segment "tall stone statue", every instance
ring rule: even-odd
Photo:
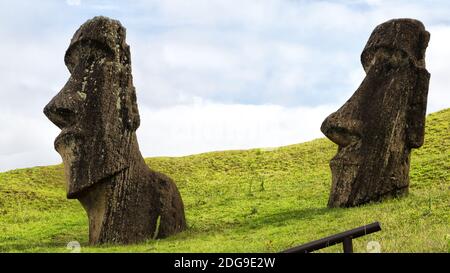
[[[330,162],[332,174],[332,186],[328,204],[329,207],[350,207],[373,201],[379,201],[385,197],[400,196],[408,193],[409,179],[410,151],[423,145],[427,97],[430,75],[425,67],[425,53],[430,36],[420,21],[409,19],[394,19],[377,26],[372,33],[361,55],[361,61],[367,76],[351,98],[339,109],[324,120],[321,130],[330,140],[339,145],[337,154]]]
[[[151,238],[162,238],[183,230],[186,226],[183,203],[179,192],[175,184],[169,177],[149,169],[140,153],[135,132],[140,123],[135,91],[132,80],[130,50],[125,41],[126,30],[118,21],[103,17],[95,17],[82,25],[74,35],[65,56],[65,63],[71,75],[64,87],[48,104],[44,109],[45,115],[62,130],[55,140],[55,148],[61,156],[65,167],[67,198],[79,200],[86,211],[89,219],[89,240],[90,244],[107,243],[132,243]]]

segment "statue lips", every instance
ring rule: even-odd
[[[67,142],[68,144],[70,140],[75,140],[76,138],[80,138],[81,134],[80,133],[76,128],[72,126],[72,127],[63,128],[61,131],[61,133],[56,137],[54,142],[54,146],[57,151],[63,146],[61,145],[67,145]]]
[[[78,178],[79,176],[76,166],[79,166],[80,163],[79,150],[80,145],[82,145],[83,139],[82,134],[73,126],[62,129],[61,133],[55,138],[54,145],[55,149],[61,156],[63,160],[65,170],[66,178],[66,184],[67,198],[72,199],[76,198],[83,188],[78,187],[77,184],[78,184],[74,179]]]
[[[361,122],[356,118],[352,118],[344,122],[345,121],[336,120],[336,113],[332,113],[323,123],[321,129],[329,139],[338,145],[338,152],[330,161],[330,167],[334,175],[333,182],[336,187],[341,187],[348,188],[343,185],[350,185],[355,178],[359,170],[361,162],[360,158],[361,152],[360,152],[362,141],[360,133],[361,131]],[[347,111],[344,107],[341,111]]]
[[[333,168],[333,166],[346,165],[355,165],[355,166],[359,165],[357,160],[356,158],[357,154],[358,156],[359,148],[351,149],[346,149],[346,147],[342,148],[340,148],[338,152],[330,161],[330,164]],[[359,144],[355,143],[355,146]]]

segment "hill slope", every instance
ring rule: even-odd
[[[331,180],[331,174],[327,163],[336,152],[336,146],[325,138],[270,150],[252,149],[253,150],[215,152],[176,158],[149,158],[145,160],[150,167],[168,174],[175,179],[183,197],[189,230],[164,240],[149,241],[136,245],[91,247],[87,246],[88,234],[87,216],[78,201],[65,199],[63,165],[14,170],[0,174],[0,252],[68,252],[66,246],[69,241],[80,241],[83,252],[271,252],[277,251],[375,221],[381,221],[383,231],[354,240],[355,252],[365,252],[367,242],[373,240],[380,241],[382,252],[449,252],[450,237],[450,109],[428,115],[424,147],[414,150],[412,157],[410,193],[408,197],[347,209],[326,209]],[[341,252],[340,245],[322,250],[329,252]]]

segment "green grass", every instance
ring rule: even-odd
[[[176,158],[161,157],[145,159],[151,168],[168,174],[176,181],[184,201],[189,230],[166,239],[148,241],[140,244],[123,246],[114,245],[95,247],[88,246],[88,227],[85,213],[78,201],[65,199],[64,176],[62,165],[14,170],[0,174],[0,252],[70,252],[65,248],[69,241],[79,241],[83,252],[273,252],[376,221],[381,221],[383,231],[354,240],[355,252],[366,252],[366,244],[372,240],[380,242],[382,252],[450,252],[450,109],[428,115],[425,142],[422,148],[414,150],[412,155],[410,193],[407,197],[345,209],[328,209],[326,205],[332,177],[327,163],[336,151],[336,146],[325,138],[274,149],[261,149],[215,152]],[[340,245],[321,250],[325,252],[342,252]]]

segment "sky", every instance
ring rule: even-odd
[[[274,147],[302,142],[321,137],[320,126],[324,118],[337,109],[353,94],[365,76],[360,61],[360,55],[368,38],[375,26],[393,18],[414,18],[423,22],[431,37],[426,55],[427,69],[431,74],[427,113],[450,107],[450,93],[446,90],[450,83],[450,1],[388,1],[378,0],[357,1],[247,0],[160,0],[140,1],[70,0],[14,1],[0,0],[0,171],[61,163],[61,158],[52,145],[60,130],[43,115],[43,108],[61,89],[69,77],[63,58],[71,37],[81,24],[94,16],[101,15],[119,20],[127,28],[127,42],[131,47],[133,76],[141,118],[141,127],[136,131],[141,151],[144,156],[180,156],[210,151],[262,147]]]

